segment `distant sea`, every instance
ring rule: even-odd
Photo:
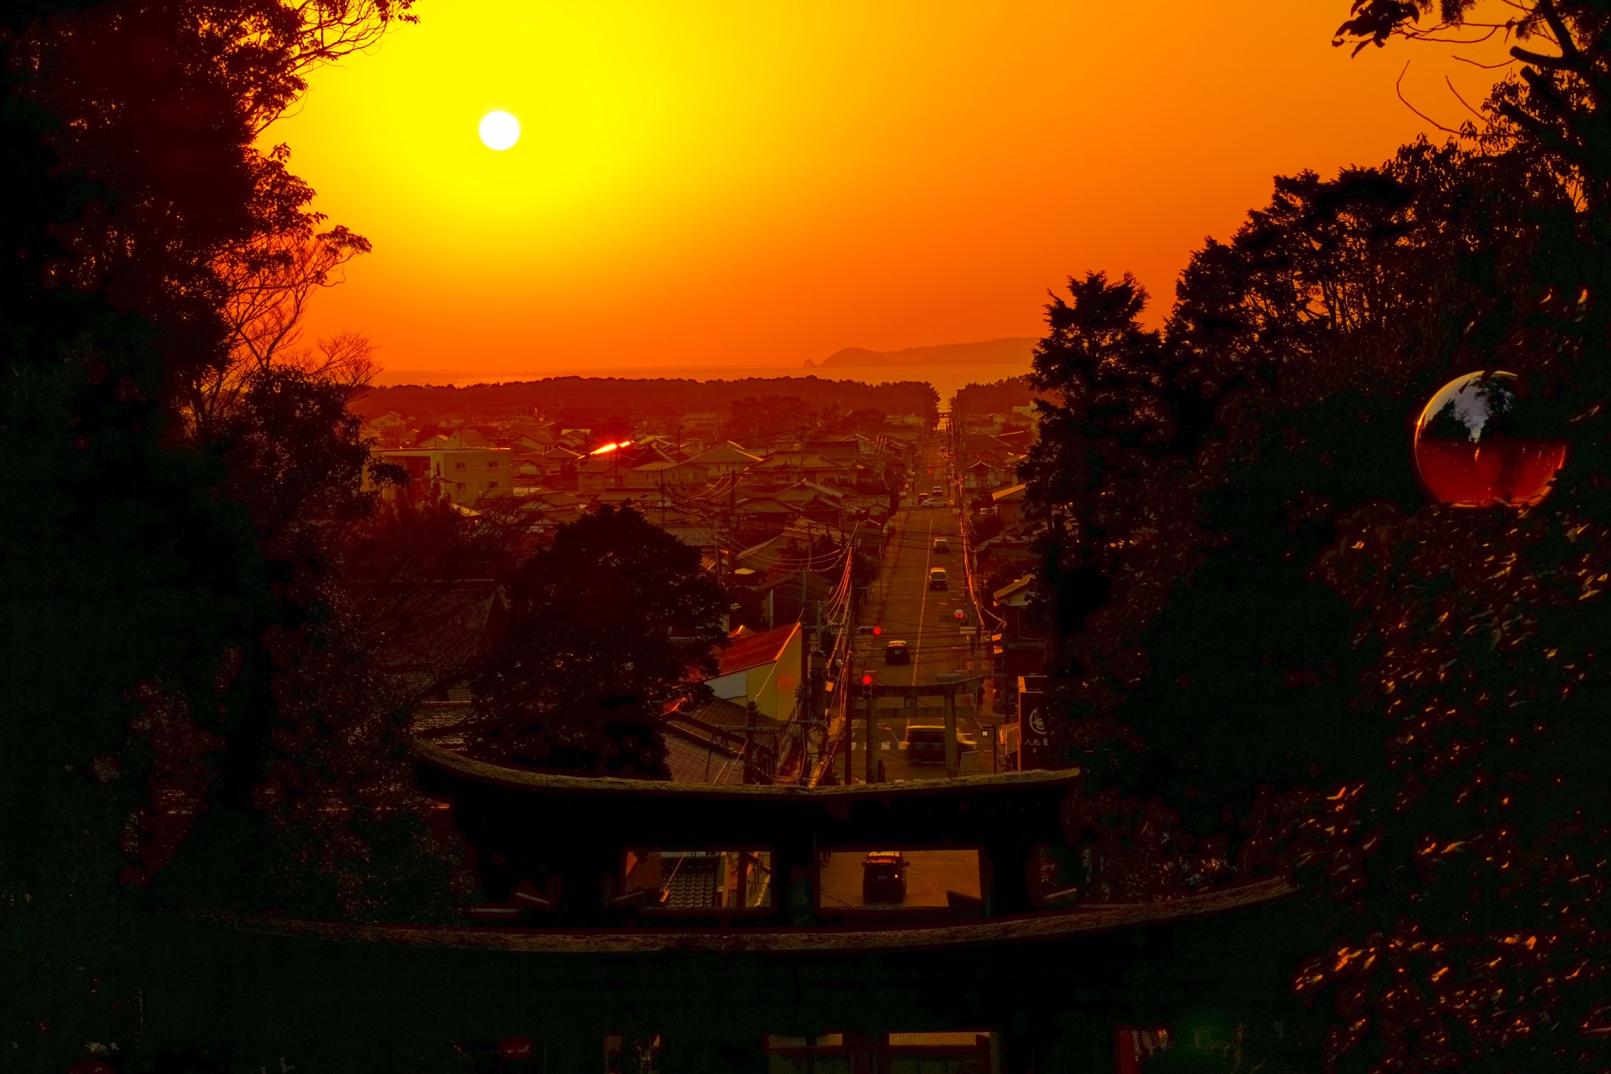
[[[853,366],[807,369],[800,367],[757,366],[709,367],[696,372],[673,367],[596,367],[584,370],[536,371],[506,370],[418,370],[394,372],[383,369],[374,381],[377,387],[412,384],[466,386],[475,384],[526,381],[568,376],[633,379],[692,379],[701,381],[814,376],[827,380],[851,380],[874,384],[902,381],[926,381],[936,389],[944,406],[958,389],[970,383],[989,383],[1029,373],[1028,363],[975,365],[947,365],[928,368],[884,365],[861,367]]]

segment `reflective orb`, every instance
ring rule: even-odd
[[[1567,443],[1541,406],[1525,394],[1519,376],[1498,370],[1470,373],[1450,381],[1433,396],[1418,420],[1414,436],[1414,455],[1420,478],[1430,494],[1442,504],[1459,507],[1528,506],[1542,502],[1566,459]]]

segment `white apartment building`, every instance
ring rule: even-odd
[[[432,447],[385,450],[376,453],[380,460],[400,466],[408,474],[412,490],[439,491],[454,503],[471,507],[484,499],[512,494],[515,476],[512,454],[508,449],[481,447]]]

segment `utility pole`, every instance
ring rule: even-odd
[[[948,779],[956,777],[959,771],[959,762],[957,736],[956,692],[954,687],[945,694],[945,762]]]
[[[864,744],[865,749],[864,766],[864,783],[871,784],[876,781],[876,763],[879,745],[876,733],[876,705],[875,684],[868,681],[865,687]],[[872,679],[873,675],[869,672],[864,674],[864,681]]]
[[[801,620],[804,621],[808,594],[807,584],[808,576],[815,553],[814,548],[814,539],[811,522],[807,518],[803,523],[805,535],[805,551],[802,559],[801,572]]]
[[[842,739],[842,746],[844,754],[844,783],[848,786],[853,783],[853,711],[848,698],[844,698],[841,707],[843,716]],[[847,675],[843,680],[848,689],[852,678]]]

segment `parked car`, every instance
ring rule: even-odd
[[[931,547],[932,552],[938,554],[947,554],[951,551],[948,539],[944,537],[937,537],[933,539]]]
[[[885,664],[910,664],[910,656],[908,648],[908,643],[904,640],[890,640],[885,647]]]
[[[943,568],[932,568],[929,573],[929,588],[932,590],[948,590],[948,576],[947,571]]]
[[[906,862],[899,851],[873,851],[866,854],[863,863],[862,903],[898,903],[904,900],[906,892]]]

